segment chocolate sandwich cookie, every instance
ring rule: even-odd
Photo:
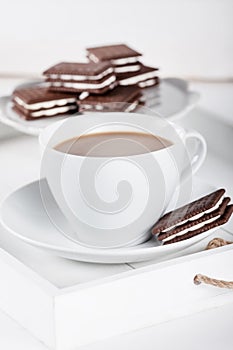
[[[140,70],[141,65],[138,61],[142,54],[132,49],[124,44],[118,44],[116,45],[112,45],[104,46],[89,48],[87,50],[87,57],[92,61],[96,63],[103,61],[110,61],[114,67],[115,73],[119,73],[134,72]]]
[[[200,217],[196,219],[192,218],[186,221],[182,224],[176,225],[172,228],[170,228],[158,234],[158,240],[164,240],[168,238],[181,232],[188,231],[189,229],[194,227],[203,223],[206,224],[207,221],[210,222],[214,221],[217,217],[220,217],[224,213],[227,206],[230,201],[229,197],[225,198],[224,198],[222,202],[217,209],[210,211],[203,214],[202,212]]]
[[[56,109],[54,107],[53,111],[49,109],[47,110],[43,110],[32,112],[19,107],[15,105],[13,105],[12,109],[23,119],[30,121],[35,120],[42,118],[49,118],[59,116],[67,116],[78,112],[78,107],[73,105],[74,106],[66,107],[60,107]]]
[[[90,95],[84,99],[77,102],[79,105],[80,111],[101,111],[105,112],[114,111],[124,111],[128,112],[134,110],[138,106],[141,95],[141,92],[139,88],[135,86],[127,87],[121,87],[119,86],[114,89],[102,95]]]
[[[229,197],[223,198],[225,191],[224,189],[220,189],[191,203],[164,215],[155,225],[152,230],[152,234],[157,235],[157,239],[166,244],[172,243],[187,239],[218,226],[222,225],[228,221],[233,211],[233,206],[229,205],[230,199]]]
[[[117,80],[120,86],[138,85],[140,88],[144,88],[154,86],[158,84],[159,83],[159,79],[157,75],[158,71],[158,68],[146,67],[148,66],[141,65],[141,66],[140,70],[136,72],[126,73],[120,73],[116,74]]]
[[[36,86],[30,88],[16,89],[13,93],[12,98],[13,106],[13,110],[26,120],[34,120],[39,118],[52,117],[54,116],[74,113],[78,111],[77,100],[77,95],[72,95],[64,92],[58,93],[51,91],[46,87]]]
[[[50,84],[50,90],[59,91],[63,91],[70,92],[79,93],[84,91],[89,93],[98,94],[104,93],[115,86],[116,82],[116,77],[112,66],[109,62],[91,63],[74,63],[64,62],[56,65],[50,68],[43,73]]]
[[[226,209],[222,215],[215,220],[211,222],[206,223],[200,227],[195,228],[195,226],[193,230],[190,230],[184,234],[175,236],[175,237],[168,240],[164,242],[165,245],[179,242],[193,237],[202,233],[210,230],[216,227],[222,226],[228,222],[233,212],[233,205],[227,205]]]

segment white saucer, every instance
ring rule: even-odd
[[[0,218],[2,224],[8,231],[20,239],[32,245],[59,256],[79,261],[99,263],[126,263],[144,261],[155,259],[159,259],[172,254],[182,255],[182,250],[194,245],[211,234],[213,230],[205,232],[190,239],[180,242],[174,244],[161,246],[153,238],[149,241],[143,244],[137,246],[118,249],[104,249],[88,248],[73,242],[61,234],[59,230],[53,225],[44,208],[40,194],[39,181],[36,181],[13,192],[3,203],[1,207]],[[68,223],[61,212],[53,198],[46,181],[42,180],[41,185],[45,187],[43,193],[48,193],[49,211],[55,217],[59,218],[59,226],[66,232],[71,229]],[[214,190],[213,187],[204,183],[199,180],[195,180],[195,187],[196,191],[193,195],[193,200]]]
[[[172,121],[179,119],[195,106],[199,100],[200,96],[197,92],[188,91],[188,83],[184,80],[173,78],[167,78],[165,79],[161,79],[161,83],[155,88],[158,92],[158,96],[155,100],[155,105],[150,107],[149,109]],[[12,110],[11,96],[0,97],[0,120],[2,123],[12,127],[21,132],[32,135],[39,135],[40,131],[45,127],[56,121],[63,119],[68,116],[63,116],[39,119],[34,121],[27,121],[22,119],[17,113]],[[30,87],[39,82],[22,84],[18,87]],[[146,93],[146,89],[142,91]]]

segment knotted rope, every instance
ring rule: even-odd
[[[194,284],[198,285],[202,283],[215,286],[220,288],[224,288],[233,289],[233,281],[225,281],[212,278],[209,277],[201,274],[197,274],[194,278]],[[233,244],[233,242],[227,241],[221,238],[213,238],[208,244],[206,248],[206,250],[213,249],[223,246],[231,244]]]

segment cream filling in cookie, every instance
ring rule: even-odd
[[[182,221],[177,224],[175,224],[166,229],[162,231],[164,233],[171,230],[172,229],[180,226],[188,222],[188,221],[192,221],[198,219],[204,215],[210,213],[214,211],[222,204],[223,200],[221,197],[218,202],[211,208],[194,216],[188,219],[186,219]]]
[[[82,100],[88,97],[89,95],[89,93],[84,91],[85,92],[82,92],[79,96],[79,100]]]
[[[173,238],[176,237],[178,237],[187,233],[187,232],[191,232],[200,228],[201,228],[207,224],[211,223],[219,218],[222,215],[219,215],[215,217],[198,224],[184,230],[180,231],[180,232],[170,236],[165,239],[161,240],[164,242],[168,241]]]
[[[91,54],[88,54],[89,59],[95,63],[98,63],[99,61],[99,60],[94,54],[90,53]]]
[[[120,80],[119,83],[119,84],[124,86],[125,85],[132,85],[137,84],[145,80],[152,79],[156,77],[157,77],[157,71],[154,71],[146,73],[137,75],[133,77],[128,78]]]
[[[115,59],[110,60],[111,63],[115,65],[124,65],[130,63],[135,63],[139,60],[140,56],[133,56],[135,57],[130,57]],[[97,57],[92,53],[91,52],[88,56],[90,60],[96,63],[100,62],[99,58]]]
[[[32,110],[45,109],[52,108],[56,106],[63,106],[67,104],[76,102],[76,98],[71,98],[56,100],[47,101],[30,104],[25,103],[23,100],[16,96],[15,95],[14,100],[18,105],[19,105],[28,110]]]
[[[67,111],[77,109],[77,107],[73,105],[74,106],[69,106],[53,108],[47,110],[43,110],[31,113],[31,117],[35,118],[43,116],[53,116],[53,115],[66,113]]]
[[[110,77],[101,83],[96,83],[98,84],[92,83],[80,83],[66,82],[60,81],[62,82],[50,82],[51,84],[51,86],[58,87],[62,87],[78,89],[83,90],[87,89],[90,90],[101,89],[112,84],[116,79],[116,77],[114,76],[112,76]]]
[[[134,110],[135,110],[136,106],[137,107],[139,103],[140,102],[136,101],[132,103],[128,106],[127,107],[125,110],[125,112],[130,112]]]
[[[104,106],[103,106],[99,104],[95,105],[87,104],[82,104],[82,109],[88,110],[92,110],[103,111],[105,109]],[[137,101],[136,101],[132,103],[127,105],[124,111],[127,112],[129,112],[133,110],[138,106],[139,102]],[[114,102],[113,103],[114,105]]]
[[[140,65],[133,65],[131,66],[125,66],[119,67],[115,67],[114,70],[115,73],[119,73],[132,72],[139,71],[141,67]]]
[[[82,104],[82,109],[85,110],[95,110],[100,111],[104,110],[104,107],[101,105],[96,105],[86,104]]]
[[[154,85],[156,82],[156,80],[154,79],[150,79],[150,80],[139,82],[138,86],[141,88],[149,87]]]
[[[140,56],[135,56],[133,57],[122,58],[116,59],[111,60],[111,63],[115,65],[124,65],[130,63],[134,63],[138,62],[138,61],[140,58]]]
[[[45,75],[50,79],[54,79],[54,80],[58,79],[63,80],[72,80],[76,81],[89,80],[99,80],[108,75],[109,74],[113,73],[114,69],[111,67],[109,68],[103,72],[97,75],[92,75],[94,76],[89,75],[85,75],[65,74],[51,74]]]

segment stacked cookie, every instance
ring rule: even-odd
[[[87,49],[87,58],[91,61],[97,63],[105,61],[110,61],[113,67],[116,74],[121,73],[126,73],[139,71],[141,66],[139,62],[140,57],[142,54],[134,50],[123,44],[118,45],[102,46]]]
[[[98,64],[102,62],[109,62],[113,67],[116,78],[116,82],[117,86],[116,91],[109,92],[101,96],[93,96],[93,95],[79,101],[80,110],[84,111],[88,109],[92,111],[94,106],[98,110],[110,108],[103,108],[103,105],[113,103],[116,107],[116,99],[118,102],[118,111],[121,107],[125,110],[135,110],[139,104],[147,104],[147,102],[151,101],[151,94],[153,94],[153,104],[157,97],[157,91],[153,91],[149,94],[142,94],[142,88],[153,87],[159,83],[158,72],[158,68],[149,67],[142,64],[140,61],[142,54],[123,44],[113,45],[87,48],[87,58],[92,62]],[[136,100],[134,99],[133,103],[127,99],[131,92],[134,91],[134,96],[137,96]],[[126,103],[131,104],[126,109]],[[124,102],[121,106],[119,102]],[[128,89],[130,93],[126,93]],[[91,101],[91,105],[87,102]]]
[[[76,97],[64,92],[55,92],[51,91],[46,87],[35,85],[34,87],[21,89],[16,89],[13,93],[12,99],[13,101],[13,110],[21,117],[26,120],[34,120],[40,118],[50,117],[67,114],[72,114],[78,111],[77,101]]]
[[[96,47],[87,49],[87,56],[91,61],[96,63],[109,61],[113,65],[114,69],[117,79],[119,85],[126,86],[133,85],[137,85],[142,88],[155,85],[159,82],[157,74],[158,68],[149,67],[142,64],[139,60],[142,54],[123,44],[119,44],[121,45],[116,45]]]
[[[223,225],[228,222],[233,212],[233,205],[228,203],[231,201],[231,197],[224,197],[225,191],[224,189],[219,189],[207,195],[166,214],[162,217],[159,220],[152,229],[152,234],[156,236],[159,241],[166,245],[179,242],[193,237],[202,233]]]
[[[118,86],[110,91],[104,94],[100,95],[90,95],[84,99],[78,101],[79,107],[81,112],[96,111],[108,112],[115,111],[120,111],[129,112],[135,110],[139,104],[141,97],[141,93],[139,88],[134,86],[125,87],[123,86]]]
[[[71,114],[80,111],[133,111],[141,104],[147,103],[147,99],[143,98],[142,89],[157,85],[159,81],[157,74],[158,69],[143,65],[139,60],[142,55],[138,52],[125,45],[115,45],[96,47],[87,49],[87,55],[89,63],[63,62],[55,65],[44,71],[45,82],[44,85],[36,85],[31,88],[15,90],[13,94],[13,110],[26,120],[33,120],[40,118]]]
[[[84,92],[98,94],[102,94],[110,90],[115,86],[116,82],[116,77],[114,73],[114,70],[110,62],[106,62],[94,63],[71,63],[63,62],[65,63],[60,63],[50,68],[43,73],[47,80],[50,84],[50,90],[59,91],[59,92],[64,91],[76,93],[80,94]]]

